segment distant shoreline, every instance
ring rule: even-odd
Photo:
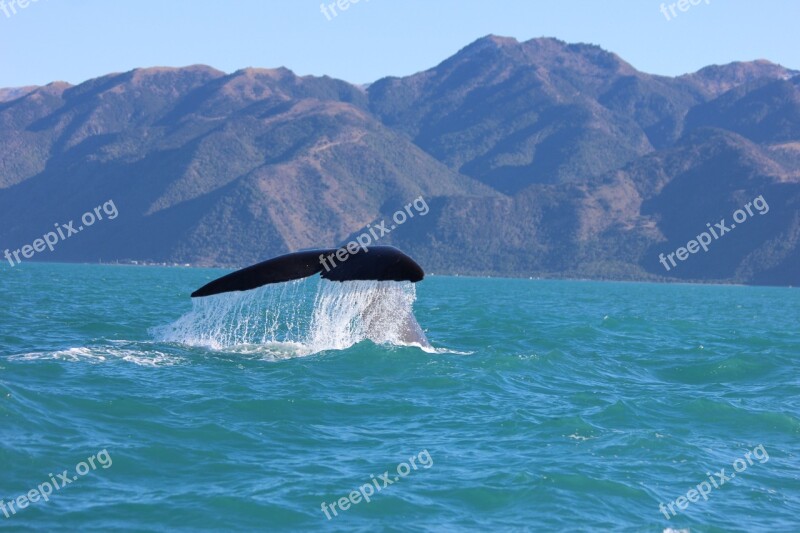
[[[650,278],[632,279],[573,277],[541,274],[512,276],[484,274],[455,274],[427,272],[425,277],[442,277],[511,280],[556,281],[617,283],[697,286],[703,285],[710,286],[758,287],[767,287],[796,289],[797,287],[790,285],[749,284],[731,281],[709,280],[679,280],[654,277]],[[236,270],[250,265],[210,266],[203,266],[190,263],[176,263],[140,261],[93,262],[39,261],[28,261],[23,264],[52,265],[116,266],[131,267],[189,268],[194,269],[221,270]]]

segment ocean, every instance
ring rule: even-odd
[[[188,294],[224,271],[207,269],[55,264],[25,264],[0,271],[0,530],[17,531],[352,531],[800,531],[800,291],[791,288],[466,278],[431,276],[415,286],[394,284],[384,290],[367,284],[349,288],[315,279],[193,301]],[[365,325],[360,311],[382,303],[384,313],[413,313],[431,347],[398,342],[389,319]]]

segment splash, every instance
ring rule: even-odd
[[[430,346],[413,314],[413,304],[416,298],[415,284],[407,282],[363,281],[334,282],[313,278],[261,287],[251,291],[227,293],[205,298],[193,299],[193,309],[173,323],[153,330],[157,340],[220,350],[239,350],[249,352],[264,347],[290,355],[306,355],[326,350],[342,350],[367,339],[379,344],[415,345],[426,349]]]
[[[309,344],[314,347],[325,347],[322,349],[343,349],[363,340],[368,339],[379,344],[416,345],[427,346],[427,341],[413,314],[413,303],[416,299],[415,284],[406,282],[366,281],[332,282],[322,280],[315,301],[310,330]]]

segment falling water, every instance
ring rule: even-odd
[[[193,309],[173,323],[152,330],[158,340],[215,349],[250,348],[262,346],[288,348],[298,356],[331,349],[344,349],[367,339],[379,344],[417,345],[427,349],[429,345],[413,314],[413,304],[416,298],[415,284],[406,282],[364,281],[333,282],[326,280],[313,278],[266,286],[251,291],[227,293],[205,298],[193,299]]]

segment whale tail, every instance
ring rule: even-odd
[[[227,292],[251,290],[267,284],[284,282],[307,277],[320,273],[322,278],[338,282],[361,280],[390,281],[408,281],[416,283],[424,278],[424,271],[414,260],[396,248],[389,246],[375,246],[368,249],[359,247],[354,251],[345,248],[333,249],[316,249],[297,252],[276,257],[231,273],[210,282],[191,294],[193,298],[204,297]]]

